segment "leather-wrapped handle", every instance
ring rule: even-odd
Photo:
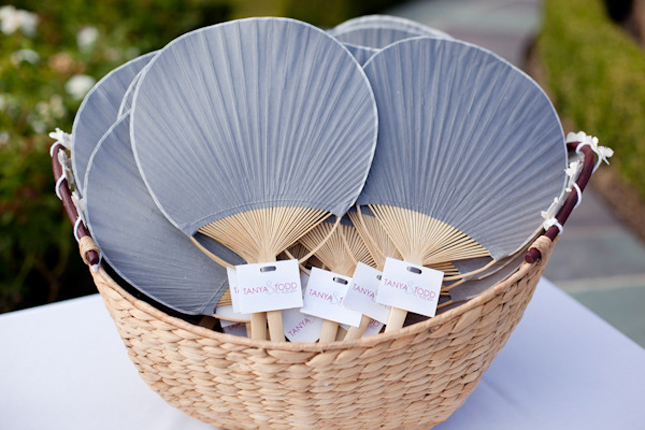
[[[64,151],[65,147],[58,142],[53,145],[51,152],[52,158],[52,169],[57,188],[57,193],[60,197],[69,219],[76,230],[75,236],[80,240],[85,237],[90,237],[88,229],[83,222],[78,222],[79,215],[73,202],[68,182],[64,176],[63,167],[60,163],[58,157],[59,151]],[[84,260],[91,266],[97,266],[100,262],[100,254],[94,249],[85,250]]]
[[[589,145],[583,145],[580,150],[584,154],[583,168],[576,181],[577,185],[581,193],[584,190],[594,170],[595,162],[595,153]],[[581,198],[578,194],[576,187],[573,187],[567,198],[555,218],[562,227]],[[525,261],[531,264],[541,258],[541,252],[536,248],[530,248],[525,255]],[[552,241],[558,236],[560,230],[557,226],[553,225],[546,230],[543,235],[547,237]],[[569,149],[576,150],[581,142],[572,142],[568,144]]]

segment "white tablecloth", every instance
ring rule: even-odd
[[[645,429],[645,351],[633,342],[548,282],[542,280],[521,322],[476,389],[463,406],[437,429],[568,429]],[[87,297],[12,313],[0,315],[0,430],[72,430],[213,429],[166,404],[139,377],[99,296]]]

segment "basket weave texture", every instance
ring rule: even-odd
[[[445,421],[466,399],[473,390],[497,353],[504,345],[522,316],[543,271],[554,243],[542,235],[532,245],[541,251],[542,259],[533,264],[524,263],[516,273],[470,301],[435,317],[394,332],[351,341],[310,344],[262,341],[228,335],[196,326],[166,314],[127,293],[102,269],[92,275],[132,360],[144,381],[168,403],[195,418],[222,428],[401,428],[421,426],[428,428]]]

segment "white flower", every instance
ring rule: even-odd
[[[65,107],[63,103],[63,99],[61,95],[55,94],[50,99],[49,106],[51,115],[55,118],[60,119],[65,115],[66,111]]]
[[[87,51],[91,49],[94,45],[98,38],[99,34],[98,30],[95,27],[89,26],[83,28],[77,32],[76,37],[77,45],[81,51]]]
[[[73,97],[78,100],[82,99],[93,86],[97,82],[94,78],[88,75],[79,74],[73,76],[69,79],[65,85],[65,91]]]
[[[40,119],[36,118],[32,116],[28,116],[28,121],[34,132],[38,134],[42,134],[46,132],[47,127],[46,123]]]
[[[8,5],[0,8],[0,31],[7,35],[10,35],[14,33],[19,29],[27,36],[32,37],[35,33],[37,25],[39,20],[37,14],[22,10],[17,10],[14,6]]]
[[[32,38],[35,34],[37,25],[39,21],[38,17],[35,13],[31,13],[23,10],[18,11],[20,18],[20,27],[23,33]]]
[[[0,147],[4,146],[5,145],[9,142],[10,136],[7,130],[0,130]]]
[[[36,65],[40,60],[40,56],[36,51],[29,49],[21,49],[16,51],[12,54],[11,59],[12,63],[16,66],[23,62],[25,62]]]

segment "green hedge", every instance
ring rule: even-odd
[[[72,121],[81,101],[66,90],[66,83],[76,75],[86,75],[97,81],[115,67],[141,54],[161,47],[178,35],[192,29],[239,17],[258,15],[291,16],[322,27],[330,27],[354,15],[373,13],[395,2],[391,0],[364,2],[360,0],[334,0],[305,2],[293,0],[104,0],[93,2],[82,0],[48,1],[36,0],[13,0],[0,5],[0,312],[7,311],[95,292],[95,288],[78,254],[69,223],[65,218],[61,204],[55,196],[48,149],[53,141],[46,135],[56,127],[71,133]],[[15,29],[13,17],[25,13],[38,21]],[[79,45],[78,38],[84,28],[94,43]]]
[[[538,40],[538,51],[546,70],[549,88],[557,108],[562,116],[571,120],[583,131],[599,137],[601,145],[612,147],[616,151],[611,163],[623,177],[640,191],[641,196],[645,199],[645,54],[642,48],[621,28],[609,19],[602,0],[545,0],[544,25]]]

